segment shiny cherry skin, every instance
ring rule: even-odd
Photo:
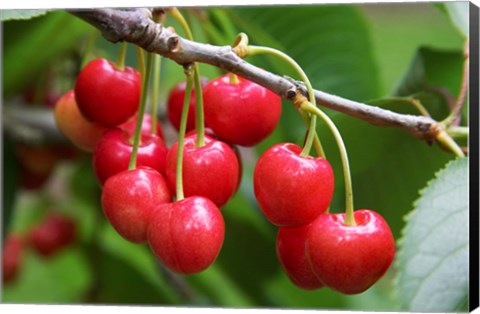
[[[63,134],[77,147],[84,151],[89,152],[93,151],[97,143],[107,129],[107,128],[97,123],[88,121],[81,113],[76,103],[74,90],[69,90],[58,100],[55,106],[54,113],[55,120],[57,127],[60,131]]]
[[[170,91],[167,100],[167,115],[168,119],[174,128],[178,131],[180,128],[180,123],[184,100],[185,94],[186,82],[182,81],[173,87]],[[196,109],[195,88],[193,87],[192,89],[189,106],[189,113],[188,111],[186,130],[187,132],[191,130],[195,129],[195,117]],[[207,84],[208,80],[207,78],[201,77],[200,81],[202,88]]]
[[[122,171],[127,170],[133,149],[133,133],[119,128],[112,128],[104,134],[98,143],[93,155],[92,161],[94,172],[100,184],[103,185],[107,179],[113,175]],[[163,140],[159,137],[151,133],[141,134],[141,140],[137,152],[137,166],[146,166],[155,169],[164,175],[167,154],[168,150]]]
[[[18,276],[21,266],[23,258],[23,253],[25,248],[23,236],[11,233],[4,239],[4,243],[2,253],[2,267],[3,283],[8,284],[14,281]]]
[[[145,167],[140,167],[132,170],[125,170],[110,177],[105,183],[102,190],[101,200],[102,208],[106,217],[113,227],[123,238],[134,243],[142,243],[147,241],[147,227],[152,218],[152,215],[157,205],[171,202],[172,196],[167,184],[162,175],[157,171],[153,169]]]
[[[165,266],[175,272],[183,274],[191,274],[201,272],[210,266],[216,259],[221,249],[224,239],[225,228],[223,216],[218,208],[213,202],[206,198],[197,196],[192,196],[173,203],[163,204],[159,206],[155,209],[155,213],[149,226],[147,235],[149,244],[153,252]]]
[[[205,145],[197,148],[196,145],[196,133],[185,138],[184,144],[183,165],[183,187],[185,196],[202,196],[207,198],[214,202],[219,208],[225,205],[235,192],[237,188],[240,176],[239,162],[235,153],[228,144],[205,135]],[[176,141],[167,154],[166,171],[167,180],[172,191],[176,191],[176,172],[178,145]]]
[[[306,252],[306,242],[310,224],[298,227],[291,228],[283,227],[279,228],[276,239],[276,248],[277,256],[284,271],[292,282],[298,287],[307,290],[314,290],[323,287],[323,285],[314,273],[307,259]]]
[[[28,240],[30,245],[36,252],[45,257],[51,256],[65,247],[75,242],[76,238],[76,227],[75,223],[71,218],[58,213],[49,213],[42,222],[31,229],[28,236]]]
[[[354,212],[355,226],[349,226],[345,224],[345,214],[325,214],[320,216],[311,224],[307,238],[307,257],[314,272],[323,284],[334,290],[347,294],[357,294],[365,291],[382,277],[391,264],[395,253],[395,242],[391,231],[385,220],[377,213],[370,210],[362,209]]]
[[[290,143],[280,143],[269,148],[258,160],[254,172],[254,192],[260,208],[268,220],[274,225],[286,227],[296,227],[310,223],[327,210],[333,196],[334,184],[334,174],[329,162],[321,157],[315,158],[311,156],[304,157],[300,156],[301,149],[298,145]]]
[[[146,113],[145,112],[141,127],[141,133],[144,134],[148,134],[152,133],[152,117],[150,114]],[[119,128],[126,130],[134,134],[135,132],[138,115],[135,115],[126,122],[120,125],[119,124]],[[163,130],[159,120],[157,120],[156,130],[155,134],[161,138],[164,139],[163,134]]]
[[[229,73],[209,82],[203,90],[205,117],[205,123],[218,135],[230,142],[242,146],[254,146],[263,140],[273,132],[277,125],[281,115],[281,98],[277,95],[264,87],[239,76],[237,84],[230,82]]]
[[[80,112],[84,115],[87,120],[109,127],[113,127],[125,122],[135,114],[139,106],[141,87],[141,78],[139,72],[130,67],[126,67],[123,71],[118,69],[113,63],[103,58],[99,58],[91,61],[82,69],[77,78],[75,85],[75,96]]]

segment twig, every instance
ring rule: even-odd
[[[152,16],[151,9],[142,8],[138,9],[120,10],[104,8],[97,9],[72,11],[70,13],[86,21],[102,32],[103,36],[108,40],[114,43],[121,41],[126,41],[140,46],[148,51],[160,54],[182,65],[198,62],[209,64],[239,75],[257,83],[271,90],[286,99],[292,99],[299,89],[306,95],[304,85],[286,77],[277,75],[252,65],[236,55],[230,46],[217,46],[190,41],[181,37],[172,30],[154,22],[151,18]],[[439,123],[428,117],[400,114],[391,111],[357,102],[316,90],[315,97],[318,104],[366,121],[372,124],[400,128],[412,134],[418,138],[433,142],[440,129]]]

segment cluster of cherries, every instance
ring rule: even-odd
[[[220,208],[226,204],[238,189],[241,177],[241,164],[236,145],[248,147],[255,146],[273,132],[281,116],[281,100],[279,96],[259,85],[233,74],[227,74],[211,81],[202,81],[202,96],[207,134],[197,134],[195,130],[195,98],[191,97],[183,147],[178,147],[178,141],[168,148],[163,139],[160,125],[152,126],[152,117],[145,114],[140,125],[138,111],[141,92],[141,78],[137,71],[128,67],[121,69],[106,59],[96,59],[87,64],[77,78],[74,90],[67,92],[57,103],[55,114],[58,127],[77,146],[92,153],[94,171],[102,188],[102,207],[106,217],[121,236],[134,243],[148,243],[154,253],[167,268],[179,273],[190,274],[202,271],[214,262],[220,251],[224,239],[225,227]],[[321,157],[304,156],[300,147],[291,143],[280,143],[267,150],[258,160],[254,174],[254,191],[261,210],[270,222],[279,227],[277,238],[277,255],[284,270],[293,283],[301,288],[309,290],[326,287],[348,294],[363,292],[376,282],[389,268],[395,252],[394,241],[390,228],[380,215],[370,210],[358,210],[350,215],[328,213],[334,190],[334,174],[329,162]],[[178,131],[185,94],[185,82],[171,90],[167,103],[168,119]],[[136,128],[141,131],[135,167],[130,165]],[[178,198],[177,173],[182,173],[182,195]],[[177,172],[178,149],[182,149],[182,170]]]
[[[2,254],[2,264],[3,282],[7,284],[14,281],[17,277],[22,265],[22,258],[24,250],[30,247],[39,255],[46,258],[50,257],[72,244],[76,242],[76,224],[72,218],[50,209],[40,222],[34,225],[24,234],[11,233],[6,237]]]
[[[209,82],[202,80],[206,131],[200,145],[194,128],[195,100],[191,99],[188,125],[182,148],[178,148],[178,141],[168,148],[163,138],[162,129],[159,124],[152,128],[152,117],[145,113],[141,123],[141,132],[135,167],[130,166],[139,115],[139,105],[141,93],[141,77],[135,69],[128,67],[122,69],[106,59],[95,59],[87,64],[78,75],[74,88],[61,97],[55,108],[55,117],[59,130],[77,146],[91,153],[94,172],[102,188],[101,204],[105,216],[117,232],[124,238],[135,243],[148,243],[154,253],[167,268],[179,273],[190,274],[202,271],[214,262],[220,251],[224,239],[225,227],[220,208],[227,203],[237,190],[241,180],[241,164],[236,145],[253,146],[260,142],[276,128],[281,112],[281,101],[279,96],[257,84],[233,75],[225,75]],[[168,101],[168,116],[171,123],[178,131],[185,94],[185,83],[181,83],[171,91]],[[182,170],[182,185],[184,198],[174,198],[177,187],[177,155],[179,149],[183,149]]]

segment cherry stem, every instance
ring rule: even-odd
[[[345,145],[341,136],[337,128],[331,119],[326,114],[313,104],[309,102],[304,102],[300,107],[300,108],[320,117],[325,122],[332,132],[338,146],[342,163],[343,171],[344,171],[346,207],[346,224],[350,226],[354,226],[356,225],[354,217],[353,194],[351,176],[347,152]]]
[[[454,153],[457,157],[465,157],[465,154],[461,148],[453,139],[447,132],[442,130],[437,134],[436,139],[439,144],[443,147],[449,150]]]
[[[308,92],[309,100],[316,107],[316,101],[314,93],[313,88],[307,76],[303,70],[298,64],[298,63],[289,56],[281,51],[270,47],[256,46],[249,45],[247,48],[247,55],[254,55],[263,53],[272,55],[276,56],[285,61],[296,70],[305,84]],[[305,157],[308,156],[313,142],[314,136],[316,133],[316,116],[312,115],[308,129],[308,134],[302,151],[299,156]],[[239,44],[246,40],[243,38],[239,40]]]
[[[237,75],[234,73],[230,72],[229,75],[229,84],[234,85],[236,85],[240,83],[240,82]]]
[[[193,66],[194,74],[193,72],[193,77],[195,88],[195,107],[196,111],[195,116],[196,142],[196,148],[201,147],[205,145],[205,130],[204,115],[203,96],[201,84],[200,79],[200,75],[198,63],[194,63]],[[186,34],[186,38],[192,41],[194,40],[192,31],[188,23],[180,11],[174,6],[172,9],[168,11],[180,24],[182,28]]]
[[[149,83],[149,79],[151,70],[152,58],[152,53],[147,53],[147,61],[145,71],[145,75],[142,76],[142,86],[140,102],[135,131],[134,136],[132,153],[129,164],[128,170],[132,170],[136,168],[136,164],[137,158],[138,147],[140,143],[141,135],[141,130],[146,104],[147,94]]]
[[[137,55],[138,63],[138,69],[142,78],[145,76],[145,60],[144,53],[143,49],[139,46],[136,46]]]
[[[186,85],[185,92],[184,101],[181,118],[179,132],[179,136],[177,144],[177,153],[176,176],[176,200],[178,201],[184,199],[183,182],[183,158],[184,142],[186,130],[187,120],[192,89],[194,72],[195,72],[195,69],[190,67],[186,67],[184,71],[186,76]]]
[[[160,79],[161,61],[161,57],[159,54],[155,54],[154,59],[153,79],[152,100],[152,107],[151,112],[152,116],[151,131],[152,134],[156,134],[157,128],[157,114],[158,110],[159,92]]]
[[[124,71],[125,67],[125,61],[127,49],[127,42],[125,41],[120,44],[120,48],[116,61],[115,65],[118,70],[123,71]]]
[[[324,150],[317,133],[315,132],[313,144],[318,155],[319,156],[325,159],[327,159]],[[310,124],[309,119],[309,118],[302,109],[298,109],[298,111],[302,119],[308,128]]]
[[[82,59],[81,64],[81,68],[84,68],[87,63],[89,59],[89,56],[93,48],[98,35],[98,31],[94,29],[90,32],[85,48]]]

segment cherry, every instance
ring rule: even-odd
[[[178,131],[180,127],[180,123],[184,100],[185,94],[186,85],[186,81],[182,81],[173,87],[170,91],[167,100],[167,115],[170,122],[174,128]],[[186,130],[187,132],[191,130],[195,129],[196,102],[195,97],[195,88],[193,87],[191,92],[191,96],[189,106],[189,110],[187,118],[187,123]],[[208,79],[203,77],[199,80],[202,88],[208,83]]]
[[[28,235],[28,240],[33,249],[41,255],[47,257],[52,255],[72,243],[76,241],[76,231],[75,222],[69,217],[56,213],[49,213],[42,222],[31,229]]]
[[[149,134],[153,132],[151,132],[152,124],[152,116],[149,114],[145,113],[144,116],[141,127],[141,133],[144,134]],[[120,125],[119,128],[126,130],[134,134],[135,132],[138,116],[139,115],[135,115],[126,122]],[[156,130],[155,134],[161,138],[163,139],[163,131],[160,123],[157,120]]]
[[[318,216],[326,211],[332,199],[334,186],[334,176],[333,171],[328,161],[320,157],[316,158],[310,156],[304,157],[300,156],[301,149],[298,145],[290,143],[281,143],[271,147],[259,158],[254,171],[254,192],[260,208],[271,223],[278,226],[296,227],[310,223]]]
[[[235,153],[228,144],[214,139],[205,135],[205,145],[200,147],[196,147],[196,133],[185,138],[184,144],[183,167],[183,188],[185,196],[204,196],[214,202],[218,207],[222,207],[232,197],[236,190],[239,182],[239,163]],[[178,143],[176,141],[167,154],[166,171],[167,180],[172,191],[176,191],[176,172]]]
[[[310,265],[308,262],[305,250],[307,237],[310,225],[305,225],[299,227],[291,228],[281,227],[277,233],[276,244],[276,249],[277,255],[284,271],[292,282],[297,286],[303,289],[312,290],[323,287],[323,285],[316,276],[312,270]]]
[[[108,178],[115,174],[128,169],[133,147],[133,133],[119,128],[112,128],[104,134],[98,143],[94,152],[92,160],[94,172],[100,184],[103,185]],[[147,166],[156,170],[163,174],[165,173],[165,165],[168,150],[163,140],[159,136],[149,133],[141,133],[141,139],[137,153],[137,166]]]
[[[264,87],[239,76],[238,83],[231,82],[229,73],[209,82],[203,90],[205,114],[205,123],[210,127],[220,136],[230,142],[236,144],[243,146],[254,146],[260,142],[272,133],[278,123],[281,113],[281,98],[277,95]]]
[[[91,60],[82,70],[77,77],[75,88],[75,97],[79,108],[83,115],[90,121],[95,122],[108,127],[113,127],[125,122],[134,115],[138,108],[140,99],[141,83],[140,73],[131,67],[126,67],[123,71],[119,69],[111,62],[102,58]]]
[[[375,283],[388,269],[394,257],[395,251],[395,242],[389,226],[379,214],[370,210],[362,209],[354,212],[355,226],[345,225],[345,214],[327,214],[319,216],[311,225],[307,238],[307,256],[314,272],[321,281],[330,288],[345,294],[354,294],[363,292]]]
[[[5,239],[2,254],[2,266],[3,282],[6,284],[13,282],[17,277],[20,270],[23,257],[24,245],[24,241],[23,237],[17,234],[11,234],[8,235]]]
[[[213,263],[217,257],[223,244],[225,229],[224,220],[218,208],[213,202],[206,198],[197,196],[192,196],[173,203],[162,204],[156,208],[150,224],[148,230],[147,236],[149,245],[154,253],[161,261],[166,266],[177,273],[190,274],[201,272]]]
[[[63,133],[74,145],[83,150],[89,152],[93,151],[98,141],[107,129],[107,128],[99,124],[88,121],[81,113],[77,105],[75,98],[75,94],[73,90],[69,90],[60,98],[56,104],[54,113],[56,124],[61,133]]]
[[[171,202],[172,197],[167,184],[162,175],[156,170],[146,167],[140,167],[135,169],[122,171],[108,178],[103,187],[101,199],[102,207],[105,215],[116,231],[125,239],[135,243],[141,243],[146,241],[147,226],[151,219],[151,215],[159,204]]]

